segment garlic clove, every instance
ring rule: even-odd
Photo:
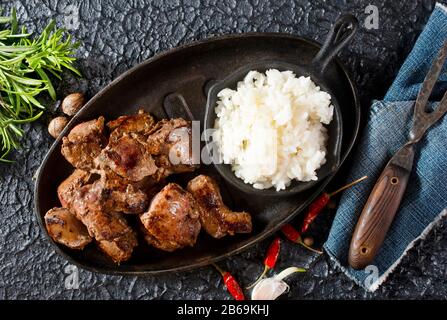
[[[267,278],[260,280],[256,286],[253,289],[251,296],[251,300],[274,300],[284,293],[284,292],[288,291],[289,287],[284,281],[273,277],[274,278]]]

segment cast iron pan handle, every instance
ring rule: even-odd
[[[315,73],[319,74],[323,73],[330,62],[338,53],[352,38],[356,32],[358,28],[358,21],[355,16],[350,14],[346,14],[339,17],[334,24],[330,30],[323,45],[320,50],[314,58],[312,62],[312,68]]]

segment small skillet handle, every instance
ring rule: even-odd
[[[334,24],[330,30],[323,45],[311,63],[314,71],[319,74],[323,73],[328,65],[331,61],[339,52],[352,38],[356,32],[358,28],[358,21],[356,17],[350,14],[346,14],[339,17]]]
[[[349,250],[348,261],[351,266],[355,269],[362,269],[371,264],[379,250],[384,240],[399,207],[407,186],[411,171],[390,162],[384,169],[376,183],[363,209],[353,234]]]

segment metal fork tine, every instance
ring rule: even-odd
[[[443,66],[447,56],[447,41],[445,41],[436,58],[432,64],[425,78],[415,103],[414,108],[413,126],[409,133],[410,143],[416,143],[421,139],[427,129],[431,126],[445,114],[447,110],[447,92],[444,96],[440,104],[436,109],[436,110],[430,113],[425,111],[429,98],[443,68]]]
[[[434,111],[428,113],[424,111],[423,117],[419,119],[419,125],[418,125],[421,130],[419,132],[419,136],[423,135],[425,131],[439,120],[447,111],[447,90],[439,104]],[[412,132],[416,132],[415,128],[414,126]],[[411,132],[410,135],[411,137]]]
[[[446,91],[441,101],[435,110],[431,113],[433,116],[433,122],[435,122],[443,115],[447,112],[447,91]]]
[[[430,112],[421,111],[420,113],[415,112],[415,117],[413,121],[413,126],[409,135],[410,141],[408,142],[413,143],[418,142],[422,137],[428,128],[429,128],[441,118],[447,111],[447,91],[446,91],[441,101],[434,111]]]
[[[439,52],[437,57],[431,66],[425,78],[421,88],[418,94],[417,99],[415,105],[415,119],[419,119],[423,118],[422,115],[426,113],[425,110],[427,104],[432,91],[438,79],[443,67],[445,61],[447,56],[447,41],[445,41]]]

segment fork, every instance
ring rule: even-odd
[[[421,139],[427,130],[437,122],[447,111],[447,91],[435,111],[427,112],[426,108],[429,98],[442,70],[447,54],[447,40],[443,45],[425,78],[416,100],[414,107],[413,126],[409,133],[409,140],[394,155],[385,167],[377,181],[362,211],[352,237],[348,257],[349,264],[355,269],[362,269],[371,264],[379,251],[399,207],[406,189],[414,162],[415,146]]]

